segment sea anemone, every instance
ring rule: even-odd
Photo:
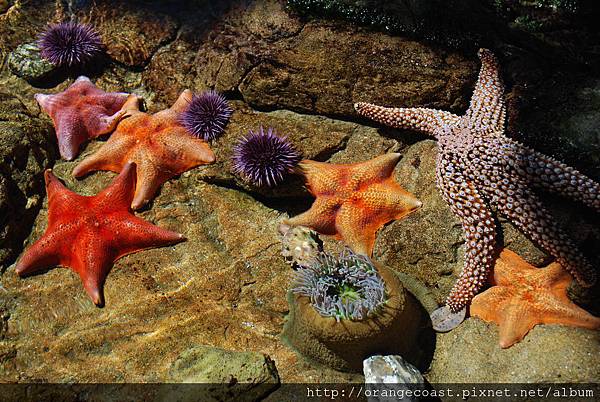
[[[265,134],[262,125],[257,132],[250,131],[248,135],[242,138],[238,144],[234,147],[233,154],[233,171],[241,176],[246,180],[260,187],[265,186],[272,187],[282,182],[287,174],[291,172],[301,159],[301,153],[288,141],[287,137],[281,137],[276,134],[272,128],[268,128]]]
[[[105,50],[100,36],[92,26],[73,22],[63,22],[61,23],[49,25],[47,29],[41,33],[38,42],[38,46],[43,57],[56,66],[64,67],[83,66],[100,55]]]
[[[350,250],[346,250],[337,257],[323,252],[318,255],[309,266],[303,267],[297,271],[292,291],[296,294],[309,297],[311,304],[318,313],[325,317],[333,317],[337,320],[345,319],[360,321],[374,314],[386,301],[385,283],[370,260],[366,256],[354,254]]]
[[[213,140],[222,134],[233,112],[226,100],[224,96],[215,91],[211,90],[198,95],[194,95],[187,108],[181,115],[180,120],[182,124],[187,130],[198,138],[202,138],[206,141]]]

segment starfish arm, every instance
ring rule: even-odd
[[[349,165],[352,168],[349,170],[350,174],[347,180],[348,182],[349,189],[353,190],[357,190],[366,183],[378,182],[391,177],[397,164],[401,157],[401,154],[397,153],[388,153],[367,161]]]
[[[191,90],[187,89],[186,88],[180,95],[176,101],[171,107],[172,108],[166,109],[178,114],[183,112],[188,106],[191,101],[193,96],[193,92]]]
[[[119,174],[111,183],[111,184],[99,193],[97,195],[95,200],[98,213],[101,214],[105,211],[111,211],[117,209],[127,211],[130,209],[131,203],[133,198],[136,185],[136,165],[131,162],[127,162]]]
[[[357,201],[365,210],[370,212],[375,217],[379,217],[382,225],[390,221],[400,219],[413,212],[422,206],[422,202],[411,193],[407,191],[393,179],[390,178],[381,183],[374,183],[366,190],[360,193],[360,200]]]
[[[559,324],[579,327],[591,329],[600,329],[600,318],[594,316],[582,308],[578,306],[569,299],[565,291],[564,290],[559,294],[564,297],[557,298],[564,302],[561,304],[553,303],[552,302],[552,300],[542,300],[542,302],[548,305],[551,303],[554,305],[553,309],[543,316],[542,324]],[[560,292],[555,291],[554,297]]]
[[[38,103],[40,107],[44,112],[50,116],[52,116],[57,109],[63,106],[60,97],[56,95],[38,93],[33,96]]]
[[[15,267],[16,273],[21,276],[27,275],[49,268],[56,266],[61,264],[61,246],[63,237],[55,233],[46,233],[30,246],[20,258]]]
[[[107,170],[117,172],[121,170],[123,164],[127,162],[127,156],[131,148],[135,142],[135,138],[129,137],[115,132],[101,148],[93,154],[87,157],[76,166],[71,174],[75,177],[81,177],[95,170]]]
[[[165,131],[156,136],[156,141],[160,141],[161,145],[161,149],[168,150],[164,155],[163,160],[168,162],[170,168],[176,175],[198,166],[212,163],[216,160],[214,153],[209,146],[204,140],[192,136],[182,127],[175,127]]]
[[[373,219],[363,211],[351,205],[342,205],[337,215],[335,223],[336,230],[339,236],[352,251],[358,254],[362,254],[371,257],[376,237],[376,233],[383,223]]]
[[[56,117],[55,124],[55,130],[59,148],[59,152],[62,158],[69,161],[74,159],[79,153],[80,146],[88,139],[88,132],[81,118],[73,113],[66,112]]]
[[[530,182],[536,186],[548,191],[555,193],[580,202],[597,211],[600,212],[600,184],[594,181],[573,168],[553,158],[537,152],[522,145],[521,155],[522,155],[520,174],[528,178]]]
[[[533,327],[541,323],[538,315],[535,311],[531,311],[521,304],[515,305],[510,303],[505,309],[502,319],[498,320],[499,330],[499,343],[502,348],[508,348],[516,343],[521,341]]]
[[[437,182],[444,198],[449,205],[452,211],[461,221],[465,237],[465,264],[458,280],[453,287],[447,299],[447,304],[453,312],[457,312],[467,305],[485,283],[494,261],[496,240],[495,239],[496,226],[490,211],[482,198],[472,184],[466,180],[465,176],[455,168],[450,159],[441,154],[438,157],[436,173]]]
[[[140,98],[139,98],[134,94],[130,94],[127,99],[123,105],[121,109],[125,111],[124,117],[128,117],[140,112]]]
[[[105,109],[107,113],[112,114],[122,109],[125,103],[130,97],[130,93],[118,92],[111,92],[109,93],[104,93],[90,97],[91,103],[99,105]]]
[[[283,222],[291,226],[304,226],[309,227],[322,234],[329,235],[333,235],[337,234],[335,224],[335,217],[341,205],[329,197],[318,197],[314,202],[310,209]]]
[[[86,131],[89,133],[89,137],[94,138],[112,132],[123,117],[125,115],[126,111],[122,109],[117,110],[113,115],[108,115],[102,114],[98,107],[91,107],[86,111],[89,116],[96,116],[93,118],[89,118],[85,120]]]
[[[343,176],[347,176],[346,169],[341,168],[342,165],[338,165],[308,160],[302,160],[297,166],[296,171],[304,177],[306,182],[306,186],[312,195],[325,194],[329,193],[342,181],[348,180]]]
[[[179,97],[173,105],[169,108],[158,112],[152,116],[156,118],[164,121],[168,124],[177,124],[181,113],[186,110],[187,107],[192,100],[193,94],[188,88],[181,93]]]
[[[459,123],[460,117],[448,112],[434,109],[420,108],[389,108],[367,103],[361,102],[354,105],[358,114],[388,126],[396,128],[420,131],[435,137],[437,131],[447,126],[453,126]]]
[[[557,259],[560,264],[575,277],[578,282],[584,286],[592,286],[596,280],[596,272],[590,264],[582,255],[569,238],[556,223],[535,194],[523,183],[519,183],[518,179],[510,180],[516,187],[512,195],[497,203],[499,211],[508,218],[522,231]]]
[[[499,343],[502,348],[507,348],[523,339],[530,329],[542,322],[535,319],[536,315],[519,303],[512,302],[516,295],[512,288],[513,283],[506,286],[494,286],[475,296],[470,307],[470,314],[487,322],[493,322],[497,324],[499,328]]]
[[[86,208],[86,201],[87,197],[82,196],[73,192],[64,186],[64,184],[54,175],[50,169],[47,169],[44,173],[46,193],[47,195],[49,208],[48,213],[48,227],[51,227],[63,217],[73,213],[73,208]]]
[[[466,118],[469,123],[469,128],[481,131],[491,132],[494,131],[503,131],[506,114],[506,108],[504,98],[504,86],[500,77],[498,61],[491,51],[481,48],[478,54],[481,61],[481,68],[479,74],[478,80],[471,99],[470,106],[466,113]]]
[[[144,157],[136,158],[137,166],[137,181],[135,193],[130,207],[134,210],[139,209],[145,205],[154,198],[162,184],[177,174],[166,167],[158,166],[149,154]]]
[[[80,277],[86,292],[95,305],[100,306],[104,306],[104,297],[103,288],[105,280],[112,267],[114,261],[117,257],[116,252],[109,242],[99,235],[97,230],[87,228],[78,233],[74,250],[78,251],[72,255],[70,263],[70,268],[77,273]]]
[[[118,250],[115,259],[143,250],[153,248],[173,245],[186,240],[184,236],[173,231],[162,228],[135,216],[127,212],[122,212],[114,214],[115,219],[110,226],[113,237],[113,247]]]

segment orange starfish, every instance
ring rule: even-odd
[[[298,166],[300,172],[305,176],[308,190],[317,198],[309,210],[286,221],[287,224],[294,226],[307,226],[322,234],[333,235],[345,242],[354,252],[370,256],[374,245],[376,232],[385,224],[393,220],[402,218],[421,206],[421,202],[399,185],[392,176],[394,169],[400,158],[400,154],[390,153],[365,162],[350,164],[334,164],[303,160]]]
[[[215,161],[215,155],[206,142],[191,135],[179,122],[180,115],[192,98],[192,92],[186,89],[172,107],[151,115],[140,111],[138,98],[130,98],[123,107],[127,112],[126,117],[118,126],[107,142],[94,154],[84,159],[73,171],[74,177],[80,177],[94,170],[105,170],[120,172],[129,161],[135,162],[137,166],[137,183],[135,195],[132,202],[132,209],[138,209],[150,201],[164,182],[192,168]]]
[[[96,305],[100,306],[104,305],[103,285],[114,261],[126,255],[145,249],[175,244],[185,240],[182,235],[156,226],[133,215],[130,208],[135,182],[135,166],[129,163],[107,188],[95,196],[81,196],[67,189],[48,169],[45,173],[46,187],[48,198],[48,226],[43,236],[27,249],[16,265],[16,272],[21,276],[31,274],[57,265],[69,268],[78,273],[89,296]]]
[[[594,329],[600,329],[600,318],[594,316],[576,305],[568,298],[566,290],[572,280],[571,275],[559,264],[555,262],[544,268],[538,268],[528,263],[515,253],[505,248],[500,255],[495,265],[494,272],[494,286],[474,297],[470,309],[471,314],[489,322],[494,321],[499,325],[500,347],[507,348],[523,339],[530,329],[539,324],[559,324]]]

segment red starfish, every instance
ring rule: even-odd
[[[172,107],[152,115],[139,111],[138,98],[130,98],[123,107],[127,112],[126,118],[122,121],[106,143],[94,154],[84,159],[73,171],[74,177],[80,177],[94,170],[106,170],[118,172],[130,161],[135,162],[138,167],[136,192],[132,204],[132,209],[138,209],[148,202],[155,195],[162,183],[175,176],[195,167],[216,161],[214,154],[206,142],[191,135],[179,122],[180,113],[186,108],[192,97],[192,92],[186,89]]]
[[[500,347],[507,348],[523,339],[530,329],[539,324],[559,324],[594,329],[600,329],[600,318],[595,317],[572,302],[567,295],[566,289],[572,281],[571,275],[559,264],[555,262],[544,268],[538,268],[528,263],[515,253],[505,248],[497,259],[494,269],[494,286],[473,298],[470,310],[472,316],[476,316],[486,321],[495,321],[499,326]]]
[[[129,96],[136,97],[125,93],[107,93],[97,88],[87,77],[81,76],[70,86],[64,91],[53,95],[37,94],[34,96],[41,108],[53,119],[61,157],[67,160],[72,160],[78,155],[80,147],[86,140],[112,132],[126,111],[120,110]]]
[[[284,222],[293,226],[307,226],[322,234],[333,235],[345,242],[354,252],[371,256],[377,232],[385,223],[402,218],[420,207],[422,203],[411,194],[403,189],[393,177],[394,169],[400,158],[400,154],[390,153],[364,162],[351,164],[333,164],[304,160],[299,163],[299,170],[305,177],[307,182],[306,187],[317,198],[309,210]]]
[[[48,225],[44,234],[25,252],[16,265],[16,272],[22,276],[58,265],[69,268],[78,273],[88,294],[94,303],[99,306],[104,305],[103,284],[114,262],[125,255],[146,249],[175,244],[186,239],[182,235],[153,225],[133,215],[130,209],[135,183],[135,165],[130,163],[126,165],[112,184],[95,196],[88,197],[79,195],[67,189],[48,169],[45,173],[46,189],[48,196]]]

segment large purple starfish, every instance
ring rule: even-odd
[[[452,211],[461,220],[466,240],[465,267],[447,299],[447,304],[451,311],[457,312],[467,305],[485,282],[496,257],[496,225],[493,212],[501,213],[533,240],[552,255],[584,286],[591,286],[597,280],[595,271],[553,219],[531,188],[541,188],[575,199],[600,212],[600,185],[574,169],[557,160],[537,152],[505,136],[504,129],[506,110],[502,83],[497,60],[489,50],[481,49],[479,55],[482,65],[469,108],[463,117],[448,112],[423,108],[387,108],[366,103],[356,103],[355,108],[359,114],[392,127],[417,130],[434,136],[439,144],[436,168],[437,185]]]

